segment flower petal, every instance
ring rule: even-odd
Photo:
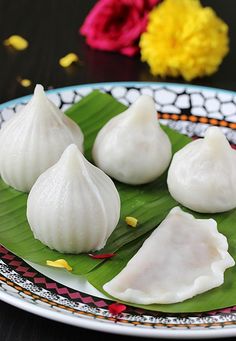
[[[138,219],[137,219],[133,217],[127,216],[125,219],[126,224],[132,227],[136,227],[138,223]]]
[[[113,303],[109,305],[108,308],[109,312],[114,315],[118,315],[127,309],[126,305],[118,303]]]
[[[62,259],[60,259],[53,261],[48,260],[47,259],[46,264],[49,266],[61,268],[65,268],[66,270],[71,271],[72,269],[72,268],[68,263],[66,260]]]
[[[96,259],[108,259],[113,257],[117,255],[114,253],[109,253],[107,254],[88,254],[91,258]]]
[[[70,53],[66,55],[59,60],[59,64],[64,68],[70,67],[69,66],[73,63],[75,63],[79,61],[79,57],[74,53]]]
[[[3,42],[5,46],[10,46],[16,50],[23,50],[27,48],[28,46],[28,41],[22,37],[18,35],[12,35]]]
[[[27,87],[31,86],[32,83],[30,79],[20,79],[18,80],[19,82],[22,86],[27,88]]]

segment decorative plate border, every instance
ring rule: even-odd
[[[117,317],[112,316],[107,309],[111,301],[92,296],[72,289],[62,285],[41,274],[19,258],[4,248],[0,246],[0,298],[12,304],[41,315],[45,312],[46,317],[56,319],[61,321],[94,329],[126,334],[149,336],[184,337],[210,337],[232,335],[236,335],[236,306],[219,311],[197,314],[172,314],[158,313],[139,309],[129,306],[126,312]],[[114,97],[125,104],[131,104],[141,93],[150,95],[154,97],[161,122],[189,136],[202,136],[209,125],[219,125],[232,143],[236,144],[236,93],[229,91],[182,84],[156,83],[143,83],[129,82],[127,83],[106,83],[82,85],[49,91],[49,97],[60,107],[64,110],[94,89],[99,89],[104,92],[109,93]],[[16,112],[29,100],[30,96],[26,96],[0,105],[0,126]]]

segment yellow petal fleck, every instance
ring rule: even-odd
[[[18,35],[13,35],[11,36],[3,42],[5,46],[10,46],[15,49],[20,51],[26,49],[28,46],[29,45],[27,40],[22,37]]]
[[[60,259],[53,261],[48,260],[47,259],[46,264],[49,266],[61,268],[65,268],[66,270],[71,271],[72,269],[72,267],[68,264],[66,260],[62,259]]]
[[[28,87],[32,84],[31,80],[27,79],[20,79],[19,82],[22,86],[27,88]]]
[[[70,53],[66,55],[59,60],[59,64],[63,67],[66,68],[68,67],[73,63],[79,62],[79,57],[74,53]]]
[[[125,219],[126,224],[132,227],[136,227],[138,223],[138,220],[137,219],[133,217],[127,216]]]

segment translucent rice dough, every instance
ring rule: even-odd
[[[59,161],[40,176],[30,191],[27,204],[27,217],[35,238],[40,240],[44,244],[51,248],[64,253],[78,253],[101,249],[105,244],[108,238],[117,225],[120,215],[120,202],[119,195],[111,179],[102,171],[87,161],[75,145],[70,145],[62,155]]]
[[[125,183],[135,185],[151,182],[161,175],[168,167],[171,157],[171,144],[168,137],[161,128],[158,121],[155,106],[151,97],[143,95],[125,111],[119,115],[111,119],[99,132],[95,141],[93,149],[93,158],[97,166],[113,178]]]
[[[112,296],[118,299],[133,303],[142,304],[148,304],[157,303],[164,304],[180,302],[199,294],[221,285],[224,281],[224,271],[235,264],[233,259],[228,252],[228,245],[226,237],[221,234],[217,231],[217,225],[214,219],[196,219],[191,215],[182,211],[179,207],[175,207],[170,212],[166,218],[144,243],[137,253],[133,257],[122,271],[109,282],[104,285],[104,290]]]
[[[6,123],[0,131],[0,174],[3,180],[8,184],[18,190],[28,192],[40,174],[57,162],[61,155],[68,145],[75,143],[82,152],[83,150],[83,135],[77,124],[75,123],[53,104],[46,96],[41,85],[37,85],[32,98],[26,106],[10,120]]]
[[[176,153],[173,158],[168,173],[168,179],[167,179],[169,191],[173,198],[185,206],[197,212],[210,213],[224,212],[232,209],[236,207],[236,151],[232,149],[226,138],[219,128],[215,127],[210,127],[206,132],[205,137],[192,142]]]

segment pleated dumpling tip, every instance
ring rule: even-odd
[[[140,304],[151,304],[155,303],[164,304],[168,304],[180,302],[219,286],[224,283],[224,271],[228,268],[234,266],[235,262],[228,252],[228,245],[226,237],[218,232],[216,220],[210,219],[197,219],[190,214],[183,211],[177,206],[171,210],[167,216],[144,243],[139,250],[127,264],[125,268],[119,273],[109,282],[104,285],[104,290],[112,296],[120,300]]]
[[[161,128],[158,121],[157,114],[154,101],[150,96],[142,95],[127,110],[113,118],[101,129],[96,138],[93,148],[93,158],[97,166],[113,178],[128,184],[137,185],[147,183],[152,181],[159,177],[167,168],[171,159],[171,144],[169,138]]]
[[[27,205],[27,217],[30,226],[36,239],[38,239],[44,244],[51,248],[64,253],[79,253],[93,251],[101,249],[105,244],[108,238],[118,223],[120,215],[120,198],[115,186],[110,178],[102,171],[88,162],[76,146],[72,144],[65,151],[58,162],[42,174],[36,181],[29,194]]]
[[[236,171],[236,151],[232,148],[221,130],[217,127],[210,127],[207,130],[204,138],[191,142],[175,154],[173,158],[168,172],[168,176],[167,180],[170,193],[174,199],[183,205],[195,211],[205,213],[214,213],[227,211],[236,207],[236,183],[235,179]]]
[[[77,145],[80,150],[83,151],[83,135],[78,125],[68,117],[47,98],[41,85],[35,87],[34,95],[25,107],[4,125],[0,132],[0,173],[3,180],[8,184],[18,190],[28,192],[40,174],[57,162],[61,155],[68,145],[73,143]]]

